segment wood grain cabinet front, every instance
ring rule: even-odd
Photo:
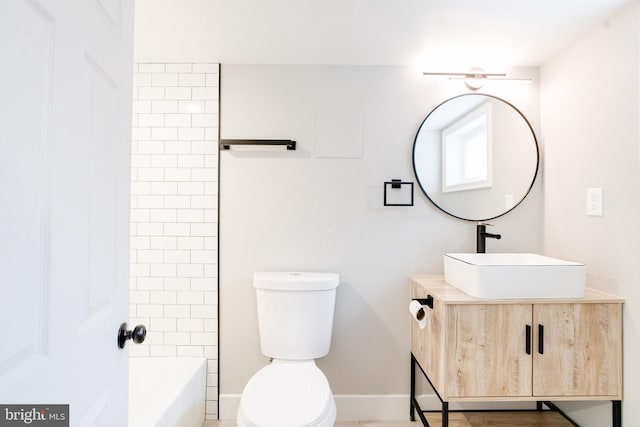
[[[620,303],[597,303],[533,304],[534,331],[533,384],[533,396],[584,397],[591,397],[609,399],[622,399],[622,316]]]
[[[527,355],[526,332],[525,325],[530,325],[532,317],[531,306],[523,304],[513,305],[447,305],[447,325],[446,332],[447,396],[452,397],[499,397],[532,396],[532,361],[531,350]]]
[[[420,277],[411,281],[411,298],[433,297],[433,309],[425,307],[427,323],[424,329],[419,328],[417,322],[411,322],[411,351],[441,397],[444,401],[485,400],[550,400],[568,398],[579,400],[620,400],[622,396],[622,333],[621,300],[604,294],[591,292],[583,299],[573,301],[479,300],[469,296],[437,279]]]

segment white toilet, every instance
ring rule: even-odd
[[[271,363],[257,372],[246,385],[243,391],[238,411],[237,422],[238,427],[333,427],[336,417],[336,405],[327,379],[316,365],[314,359],[325,356],[329,352],[332,328],[336,289],[339,283],[339,275],[334,273],[302,273],[281,272],[277,273],[255,273],[253,281],[257,292],[258,320],[262,353],[274,359]]]

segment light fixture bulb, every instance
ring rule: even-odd
[[[483,69],[478,67],[474,67],[469,70],[467,75],[465,79],[465,85],[470,89],[475,91],[483,87],[487,78],[486,74]]]

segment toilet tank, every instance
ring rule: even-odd
[[[310,360],[324,356],[329,353],[332,330],[336,290],[339,283],[339,275],[334,273],[291,272],[259,272],[254,274],[253,282],[256,289],[260,340],[262,353],[274,359],[299,360]]]

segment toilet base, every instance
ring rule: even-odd
[[[316,365],[314,360],[295,361],[274,359],[271,364],[264,367],[253,376],[246,385],[243,391],[238,410],[237,421],[239,427],[333,427],[336,417],[336,404],[329,384],[325,376]]]
[[[330,403],[330,407],[328,411],[325,416],[321,419],[315,421],[310,424],[297,426],[288,426],[282,425],[278,427],[333,427],[335,423],[337,413],[336,408],[335,400],[332,398]],[[275,427],[273,426],[268,426],[249,424],[244,418],[242,412],[242,408],[239,408],[237,417],[236,421],[237,423],[237,427]]]

